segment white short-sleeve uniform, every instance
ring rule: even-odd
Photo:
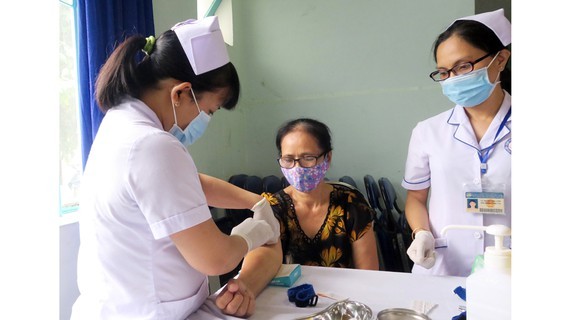
[[[173,136],[164,130],[156,114],[140,100],[129,98],[106,113],[92,146],[82,182],[80,210],[80,245],[78,267],[78,281],[80,296],[73,308],[72,319],[184,319],[204,302],[208,295],[208,285],[207,276],[192,268],[181,255],[170,238],[172,234],[204,222],[211,217],[193,160],[184,146]]]
[[[479,226],[497,224],[511,225],[511,122],[509,117],[498,134],[501,124],[511,108],[511,97],[505,90],[505,97],[499,110],[480,142],[477,142],[475,134],[463,107],[457,105],[452,109],[418,123],[414,129],[410,141],[404,179],[401,185],[408,190],[422,190],[430,187],[428,210],[431,231],[436,239],[436,261],[434,266],[429,270],[415,264],[413,273],[440,275],[467,276],[470,274],[475,257],[484,253],[484,247],[494,244],[493,238],[481,231],[465,230],[448,230],[446,237],[442,239],[441,232],[446,225],[472,225]],[[476,192],[488,191],[489,186],[495,187],[500,185],[504,186],[505,215],[471,213],[466,212],[465,192],[469,190]],[[487,173],[481,174],[481,161],[478,151],[483,150],[493,147],[487,162]],[[510,247],[510,238],[505,238],[505,244]]]

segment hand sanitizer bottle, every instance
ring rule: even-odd
[[[483,230],[489,234],[494,235],[495,241],[495,246],[486,247],[484,254],[484,263],[483,268],[476,271],[466,278],[466,303],[467,319],[472,320],[511,320],[511,250],[503,246],[503,237],[512,235],[509,227],[502,225],[491,225],[486,227],[470,226],[446,226],[442,232],[443,236],[448,229],[476,229]]]
[[[495,236],[495,247],[486,247],[484,255],[484,264],[483,268],[467,277],[466,284],[466,294],[467,298],[466,303],[468,319],[471,320],[511,320],[511,250],[503,246],[503,240],[504,236],[511,236],[511,229],[502,225],[491,225],[486,228],[486,232]]]

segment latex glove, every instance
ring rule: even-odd
[[[231,232],[231,236],[239,236],[243,238],[246,242],[248,247],[248,252],[267,243],[271,239],[275,236],[271,226],[264,220],[255,220],[251,218],[247,218],[241,223],[233,228]]]
[[[433,236],[431,232],[424,230],[422,230],[415,234],[415,238],[406,252],[413,262],[427,269],[432,268],[435,263],[435,241]]]
[[[269,203],[266,198],[264,198],[254,205],[251,209],[254,213],[253,215],[253,219],[258,220],[263,220],[267,222],[271,227],[274,233],[274,237],[270,239],[267,243],[270,244],[276,244],[280,236],[280,222],[276,219],[270,204]]]

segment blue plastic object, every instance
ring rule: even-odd
[[[301,307],[314,306],[318,303],[318,297],[315,292],[313,286],[310,284],[303,284],[298,286],[288,289],[287,293],[289,301],[294,302],[297,307]]]

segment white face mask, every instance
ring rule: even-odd
[[[197,139],[201,137],[205,131],[210,120],[211,116],[207,114],[203,111],[201,111],[194,93],[192,89],[190,89],[196,105],[199,112],[198,116],[192,120],[188,126],[183,130],[178,126],[175,108],[173,103],[174,118],[175,122],[173,127],[168,131],[173,135],[184,145],[187,147],[194,143]]]

